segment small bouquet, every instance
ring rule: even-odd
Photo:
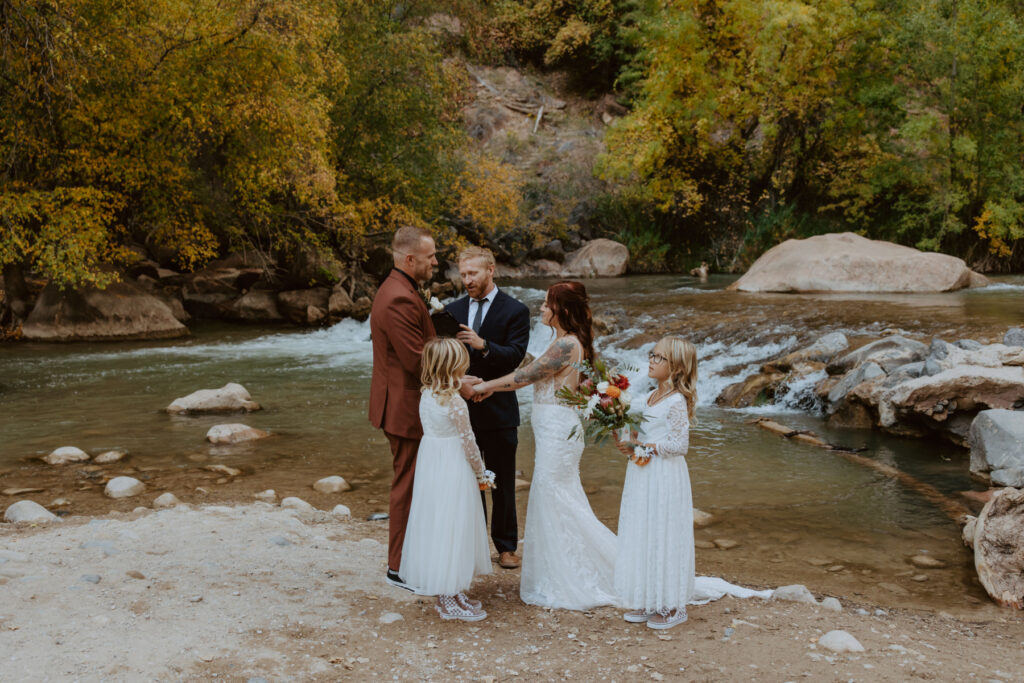
[[[495,488],[495,473],[490,470],[486,470],[481,474],[477,475],[477,478],[480,492]]]
[[[631,398],[627,390],[630,386],[628,378],[616,370],[610,370],[603,360],[597,360],[592,364],[586,361],[574,365],[584,378],[574,391],[565,386],[555,394],[564,405],[576,408],[582,411],[583,427],[585,437],[597,444],[604,442],[610,435],[622,429],[635,427],[642,422],[642,416],[629,413]],[[570,435],[570,439],[576,436],[575,427]]]

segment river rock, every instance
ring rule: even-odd
[[[84,462],[89,460],[90,456],[79,448],[70,446],[58,448],[42,458],[43,461],[51,465],[62,465],[77,462]]]
[[[1024,486],[1024,411],[997,409],[980,411],[970,426],[969,439],[971,454],[970,472],[977,474],[989,475],[995,484],[1018,487]]]
[[[313,484],[313,489],[321,493],[332,494],[351,490],[351,486],[344,478],[335,475],[323,478]]]
[[[849,633],[843,630],[833,630],[823,635],[818,641],[818,645],[836,653],[857,652],[864,652],[865,648],[860,644],[858,640]]]
[[[1010,409],[1024,402],[1024,367],[998,367],[960,366],[940,373],[934,376],[915,378],[873,394],[870,390],[863,394],[859,388],[850,393],[857,394],[866,402],[877,404],[879,425],[886,428],[901,426],[917,427],[925,432],[932,431],[960,445],[966,445],[971,424],[977,412],[989,409]]]
[[[559,267],[564,277],[613,277],[625,275],[629,262],[629,250],[625,245],[611,240],[601,238],[588,242],[581,248],[566,255],[564,263]]]
[[[171,508],[181,504],[181,502],[172,492],[165,492],[156,498],[153,502],[153,507],[157,509]]]
[[[92,461],[96,464],[110,464],[118,462],[127,457],[128,453],[123,450],[115,449],[106,451],[96,456]]]
[[[272,503],[276,502],[276,492],[272,489],[268,489],[253,495],[255,499],[265,502]]]
[[[847,336],[840,332],[834,332],[825,335],[809,346],[790,353],[770,364],[779,370],[785,372],[795,364],[809,361],[826,362],[849,347]]]
[[[346,505],[338,504],[332,509],[331,514],[336,517],[351,517],[351,511]]]
[[[928,555],[921,554],[909,557],[909,562],[918,568],[933,569],[945,568],[947,566],[945,562],[937,558],[932,557]]]
[[[839,382],[832,387],[827,397],[830,405],[830,412],[834,412],[833,406],[841,401],[854,388],[863,382],[886,375],[885,371],[875,362],[869,361],[846,373]]]
[[[765,252],[742,277],[728,288],[746,292],[815,292],[832,291],[855,292],[943,292],[987,284],[987,279],[970,270],[962,259],[938,253],[926,252],[887,242],[868,239],[853,233],[833,233],[802,239],[790,239]]]
[[[841,602],[837,598],[831,597],[824,597],[819,605],[825,609],[836,612],[842,612],[842,607]]]
[[[281,502],[281,508],[292,509],[302,512],[312,512],[316,510],[311,504],[297,497],[286,497]]]
[[[4,516],[4,521],[14,523],[20,522],[35,523],[44,523],[60,521],[60,518],[47,510],[41,505],[30,500],[21,500],[9,506],[6,510]]]
[[[1004,336],[1003,344],[1007,346],[1024,347],[1024,327],[1010,328]]]
[[[816,604],[816,600],[809,590],[803,584],[796,584],[777,588],[772,592],[771,599],[776,600],[805,603],[810,604]]]
[[[694,528],[703,528],[708,526],[712,523],[714,519],[712,515],[698,509],[693,508]]]
[[[176,319],[170,308],[159,298],[149,293],[133,282],[115,282],[101,290],[91,287],[62,291],[52,282],[44,288],[22,329],[22,336],[25,340],[56,342],[143,339],[164,339],[181,337],[189,334],[188,328]]]
[[[975,566],[980,582],[992,598],[1000,605],[1020,609],[1024,608],[1024,489],[1006,488],[996,492],[982,510],[977,519],[974,532],[974,552]]]
[[[844,373],[866,362],[874,362],[887,373],[905,364],[924,360],[928,353],[929,347],[920,342],[908,339],[900,335],[893,335],[865,345],[839,358],[828,365],[828,373],[834,375]]]
[[[310,325],[325,322],[328,315],[331,290],[323,287],[279,292],[277,298],[279,307],[284,316],[291,322],[302,325]]]
[[[247,322],[277,322],[285,319],[279,309],[277,296],[275,292],[261,289],[253,289],[240,297],[231,304],[231,319]]]
[[[973,548],[974,545],[977,519],[975,516],[967,515],[964,520],[964,526],[962,530],[962,539],[965,546]]]
[[[210,428],[205,438],[215,444],[233,444],[248,441],[257,440],[269,436],[269,433],[240,423],[233,423],[229,424],[216,425]]]
[[[241,268],[214,262],[204,269],[195,272],[188,276],[181,290],[184,306],[190,314],[198,318],[233,318],[237,315],[234,310],[235,303],[244,290],[252,286],[262,276],[262,268]]]
[[[391,624],[405,619],[400,613],[393,612],[389,612],[383,614],[379,619],[380,624]]]
[[[105,495],[112,498],[122,498],[135,496],[144,492],[145,486],[142,482],[134,478],[126,476],[119,476],[108,481],[104,491]]]
[[[166,408],[166,412],[174,414],[220,412],[249,412],[261,409],[260,405],[253,400],[244,386],[236,383],[229,383],[218,389],[207,389],[195,391],[187,396],[176,399]]]

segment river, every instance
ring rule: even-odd
[[[1024,319],[1024,277],[1005,277],[980,290],[924,295],[750,295],[724,290],[733,278],[718,276],[703,284],[685,276],[637,276],[587,282],[595,314],[611,324],[612,331],[597,340],[598,351],[624,366],[646,367],[645,355],[660,334],[678,332],[697,343],[700,357],[699,406],[688,458],[696,506],[715,516],[715,524],[697,532],[698,541],[735,540],[735,549],[698,549],[698,570],[757,586],[804,583],[815,591],[885,605],[973,611],[992,609],[974,577],[970,554],[959,542],[959,528],[928,502],[877,474],[823,451],[783,440],[748,423],[753,415],[769,414],[792,426],[814,430],[833,442],[866,449],[864,454],[896,466],[952,495],[971,488],[967,452],[942,443],[896,438],[868,431],[828,429],[815,411],[808,381],[793,387],[780,405],[730,411],[713,405],[718,392],[764,360],[836,330],[858,338],[896,329],[926,342],[933,336],[995,341]],[[73,513],[132,509],[139,502],[105,500],[100,483],[104,475],[128,473],[147,481],[146,504],[160,490],[170,490],[187,502],[250,499],[253,492],[272,487],[281,495],[298,495],[321,507],[344,501],[358,518],[385,509],[391,461],[385,440],[365,420],[371,357],[368,324],[348,319],[328,329],[308,331],[198,323],[191,338],[177,341],[70,345],[8,344],[0,347],[0,487],[40,486],[37,503],[65,496]],[[242,383],[265,409],[245,416],[170,417],[163,410],[174,398],[232,381]],[[608,446],[586,450],[581,468],[584,483],[598,516],[614,529],[624,469],[623,457]],[[120,464],[91,472],[89,467],[50,468],[34,458],[66,444],[94,453],[111,448],[126,448],[131,456]],[[274,435],[252,445],[214,447],[203,440],[210,425],[239,420]],[[524,415],[518,464],[527,480],[531,474],[533,445],[529,427],[530,389],[520,392]],[[338,497],[315,494],[310,483],[331,473],[345,476],[356,488]],[[506,290],[538,312],[545,281],[509,283]],[[946,561],[946,570],[919,570],[907,563],[908,556],[924,552]],[[550,336],[539,324],[534,328],[529,351],[540,353]],[[220,463],[244,470],[240,477],[227,477],[202,468]],[[633,372],[634,383],[642,387],[647,379]],[[523,515],[526,491],[517,497]]]

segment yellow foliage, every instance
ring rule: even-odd
[[[495,234],[509,230],[522,222],[520,206],[522,178],[516,169],[488,155],[480,153],[468,163],[457,181],[457,195],[453,211],[456,216],[469,221],[484,233]]]

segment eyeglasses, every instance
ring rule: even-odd
[[[649,352],[647,356],[650,363],[659,364],[667,360],[664,356],[653,352]]]

